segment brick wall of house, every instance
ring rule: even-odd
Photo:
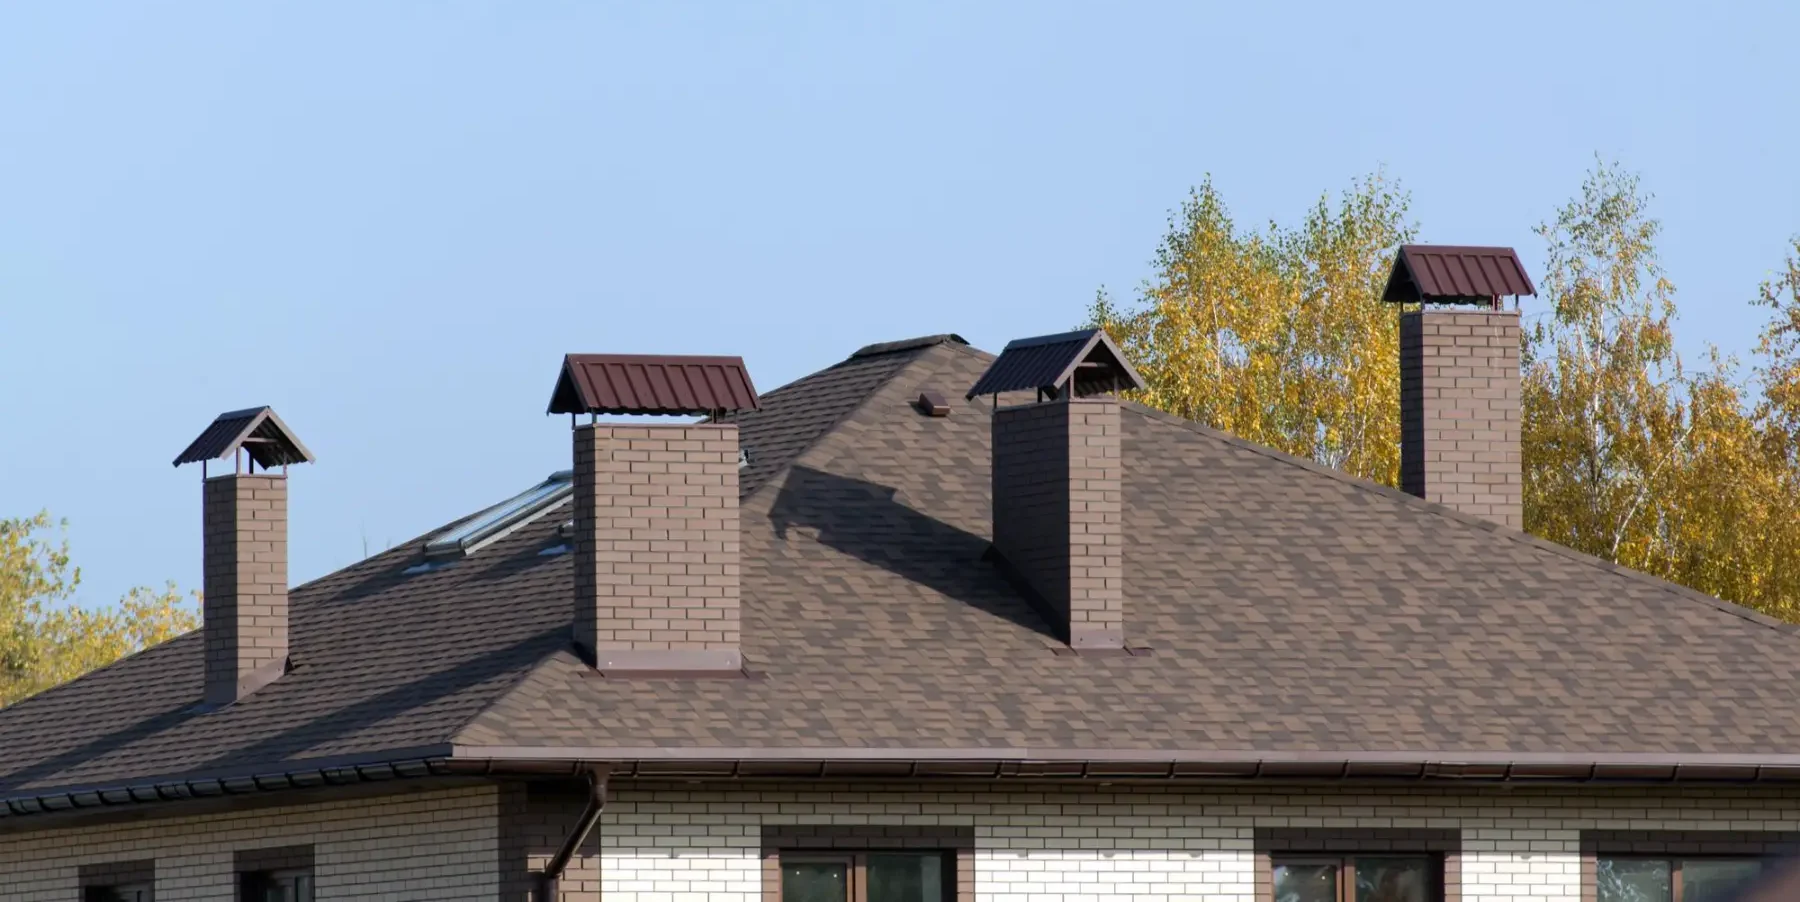
[[[1402,441],[1401,488],[1410,493],[1513,528],[1522,528],[1520,324],[1517,311],[1430,309],[1403,314],[1400,325]]]
[[[1800,835],[1800,792],[1764,789],[1292,790],[939,785],[907,787],[848,784],[768,785],[721,788],[617,784],[602,822],[564,875],[562,902],[752,902],[768,898],[779,847],[817,849],[944,848],[957,864],[957,899],[997,902],[1084,902],[1187,899],[1211,902],[1267,902],[1269,853],[1407,850],[1410,842],[1445,855],[1450,898],[1459,902],[1592,901],[1593,873],[1583,860],[1601,850],[1756,852],[1792,849]],[[232,900],[233,862],[257,851],[310,846],[320,900],[525,900],[531,870],[542,867],[582,808],[580,789],[541,785],[447,790],[0,836],[0,902],[76,901],[79,875],[154,860],[157,900]]]
[[[596,657],[601,669],[732,669],[739,666],[739,578],[738,441],[736,425],[626,425],[601,423],[578,426],[574,436],[574,550],[576,565],[575,640]]]
[[[255,851],[310,846],[318,899],[441,902],[495,899],[499,891],[497,793],[493,787],[472,787],[193,816],[17,833],[0,833],[0,902],[78,902],[80,875],[114,863],[154,860],[155,898],[161,902],[188,900],[234,901],[236,888],[233,862]]]
[[[998,408],[992,419],[993,455],[994,545],[1046,603],[1073,646],[1119,648],[1123,643],[1123,534],[1121,429],[1117,399],[1099,397]]]
[[[610,902],[754,902],[769,888],[761,864],[768,838],[802,824],[853,832],[871,826],[972,830],[973,849],[957,853],[974,871],[967,885],[979,902],[1081,902],[1188,899],[1212,902],[1256,902],[1267,898],[1268,880],[1258,878],[1267,837],[1336,836],[1363,831],[1376,840],[1425,836],[1420,848],[1454,848],[1448,898],[1469,902],[1516,900],[1591,901],[1592,889],[1583,892],[1582,845],[1607,831],[1684,831],[1684,837],[1719,835],[1741,845],[1754,834],[1789,842],[1800,827],[1800,793],[1749,789],[1487,790],[1344,790],[1290,791],[1018,787],[994,791],[972,786],[886,787],[840,784],[729,789],[617,786],[591,846],[575,864],[581,890],[565,884],[565,901],[606,899]],[[581,805],[573,789],[557,816],[569,822]],[[910,833],[893,844],[917,846]]]

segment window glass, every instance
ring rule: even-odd
[[[849,902],[849,863],[845,861],[806,861],[790,862],[784,861],[782,865],[782,880],[781,885],[783,902]]]
[[[153,902],[151,888],[146,885],[128,885],[111,887],[92,887],[84,892],[84,902]]]
[[[1673,896],[1672,864],[1666,861],[1600,858],[1596,864],[1596,902],[1672,902]]]
[[[867,861],[867,879],[866,902],[943,902],[943,860],[941,855],[901,854],[869,854]]]
[[[1274,869],[1274,892],[1275,902],[1338,902],[1338,876],[1339,866],[1335,864],[1311,864],[1277,863]]]
[[[1429,896],[1433,883],[1431,861],[1425,858],[1369,858],[1359,857],[1354,860],[1355,884],[1355,902],[1429,902]]]
[[[1681,862],[1680,866],[1682,902],[1729,902],[1761,873],[1761,864],[1756,860],[1704,859],[1689,859]]]

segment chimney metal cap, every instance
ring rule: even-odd
[[[1103,329],[1096,328],[1016,340],[1009,343],[968,392],[966,397],[1035,389],[1042,395],[1057,399],[1067,393],[1077,397],[1144,388],[1144,382],[1120,350]]]
[[[623,415],[711,415],[760,410],[758,397],[741,357],[645,355],[566,354],[547,413],[581,413]]]
[[[1512,248],[1414,244],[1401,246],[1381,300],[1392,303],[1493,304],[1499,296],[1536,295],[1532,281]]]
[[[291,464],[315,461],[314,457],[268,405],[221,413],[172,463],[176,466],[188,463],[231,457],[242,447],[256,464],[265,469]]]

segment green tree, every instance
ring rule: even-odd
[[[64,524],[42,513],[26,518],[0,519],[0,707],[192,629],[199,624],[195,606],[171,584],[161,590],[134,588],[115,607],[93,610],[73,603],[81,572],[71,564]]]

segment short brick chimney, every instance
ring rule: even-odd
[[[1460,310],[1425,310],[1403,313],[1400,325],[1402,439],[1401,488],[1409,493],[1509,527],[1522,528],[1520,324],[1516,311]]]
[[[590,415],[590,422],[573,428],[574,567],[573,634],[575,645],[603,674],[655,672],[672,675],[741,671],[740,608],[739,446],[737,425],[718,418],[759,408],[755,392],[740,358],[568,355],[548,412]],[[594,421],[597,414],[708,415],[710,422],[667,425]]]
[[[1401,488],[1406,492],[1512,528],[1523,528],[1522,506],[1520,325],[1518,312],[1501,309],[1501,297],[1535,294],[1531,281],[1511,248],[1411,245],[1401,248],[1383,298],[1390,302],[1421,305],[1401,314],[1399,340],[1401,391]]]
[[[210,706],[234,703],[281,676],[287,668],[289,645],[287,550],[287,465],[314,459],[268,406],[222,413],[175,461],[175,465],[201,461],[203,469],[203,628],[205,649],[203,699]],[[228,457],[234,460],[234,473],[208,477],[204,472],[208,461]]]
[[[1141,387],[1142,382],[1102,330],[1087,330],[1011,342],[971,390],[968,396],[993,395],[992,450],[993,555],[1071,648],[1096,650],[1125,648],[1123,465],[1119,401],[1105,393]],[[1030,390],[1037,400],[1004,406],[1000,395]]]

